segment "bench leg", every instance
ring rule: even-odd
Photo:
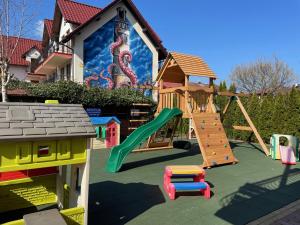
[[[206,182],[206,187],[207,185],[206,189],[202,190],[204,191],[204,196],[206,199],[210,199],[210,187]]]
[[[164,177],[164,181],[163,186],[165,190],[166,193],[168,193],[169,183],[170,185],[171,179],[165,172]]]
[[[176,191],[174,186],[171,182],[169,185],[168,192],[169,197],[171,200],[175,200]]]

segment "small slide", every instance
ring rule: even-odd
[[[281,146],[280,144],[280,152],[281,160],[283,164],[294,165],[296,164],[296,160],[293,148],[292,146]]]
[[[181,115],[182,111],[177,108],[170,109],[165,107],[158,116],[153,120],[149,123],[145,124],[138,128],[125,139],[122,144],[119,145],[112,148],[110,154],[106,167],[106,170],[110,172],[117,172],[121,167],[124,160],[128,154],[134,150],[137,146],[145,141],[153,134],[162,127],[169,121],[175,117]]]

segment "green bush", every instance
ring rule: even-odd
[[[250,117],[264,141],[268,144],[271,135],[275,133],[292,135],[300,137],[300,90],[296,89],[292,89],[289,93],[284,93],[276,95],[269,95],[261,97],[255,95],[247,97],[240,97],[243,104]],[[245,131],[232,130],[231,125],[240,125],[249,126],[242,113],[236,102],[234,101],[224,117],[223,123],[227,134],[229,138],[247,141],[257,141],[252,133]],[[225,101],[223,96],[216,96],[216,103],[220,108],[222,112],[225,106],[224,101]]]
[[[41,99],[57,99],[60,103],[77,104],[82,104],[87,107],[98,107],[115,106],[119,107],[126,106],[130,106],[134,103],[148,103],[155,107],[155,104],[152,99],[143,95],[140,91],[129,88],[123,88],[111,90],[106,89],[102,88],[94,88],[88,89],[83,85],[74,82],[68,81],[61,81],[49,83],[36,84],[28,83],[20,81],[13,81],[9,83],[8,89],[14,89],[18,88],[25,89],[28,95],[33,97],[37,97]]]

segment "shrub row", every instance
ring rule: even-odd
[[[296,89],[293,89],[288,93],[259,97],[256,95],[240,98],[251,119],[265,142],[269,143],[270,136],[275,133],[280,134],[288,134],[300,137],[300,90]],[[241,125],[248,126],[247,122],[242,114],[240,109],[234,100],[233,103],[229,108],[228,112],[225,114],[223,123],[228,137],[234,139],[238,139],[246,141],[256,141],[254,135],[251,135],[251,132],[243,131],[238,131],[231,128],[231,125]],[[215,101],[222,111],[223,110],[228,100],[223,96],[216,96]]]
[[[118,106],[116,107],[130,106],[134,103],[149,103],[155,105],[151,98],[144,96],[141,91],[128,88],[123,88],[111,90],[106,89],[102,88],[94,88],[88,89],[83,85],[74,82],[68,81],[61,81],[50,83],[33,84],[20,81],[11,81],[9,84],[8,89],[14,89],[18,88],[26,90],[28,95],[36,97],[42,99],[57,99],[60,103],[77,104],[82,104],[86,107],[99,107]]]

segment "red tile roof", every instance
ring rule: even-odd
[[[22,57],[24,53],[25,53],[29,50],[34,47],[41,51],[42,47],[41,45],[42,43],[41,41],[24,38],[19,38],[19,41],[12,57],[11,56],[10,64],[13,65],[27,66],[28,64],[28,62]],[[9,37],[8,40],[10,46],[14,47],[17,40],[17,37]]]
[[[49,36],[50,38],[52,34],[52,30],[53,20],[48,19],[44,19],[44,25]]]
[[[66,20],[68,22],[80,25],[84,23],[90,19],[92,17],[101,11],[101,8],[96,7],[84,4],[69,0],[57,0],[57,3],[60,9],[63,16]]]
[[[167,57],[167,52],[163,45],[162,46],[162,42],[159,37],[154,31],[147,21],[146,21],[142,15],[136,7],[131,0],[114,0],[104,8],[97,13],[93,16],[92,16],[79,26],[62,40],[64,43],[71,39],[75,34],[79,32],[86,26],[93,21],[93,19],[101,15],[120,2],[122,2],[130,9],[137,20],[142,26],[144,28],[145,32],[153,43],[155,44],[158,49],[159,53],[159,59],[163,59]],[[66,0],[57,0],[60,1],[68,1]]]

